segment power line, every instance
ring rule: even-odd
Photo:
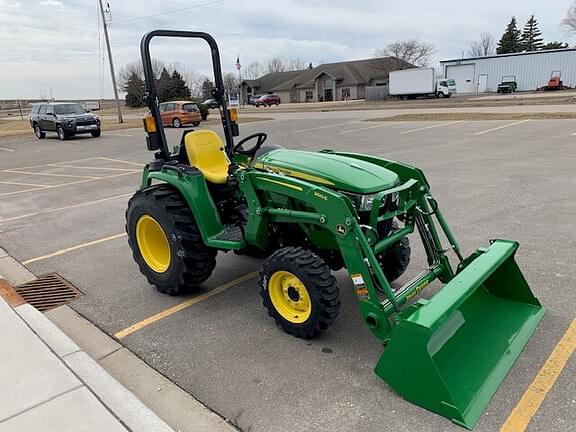
[[[162,12],[155,14],[151,15],[132,18],[124,20],[117,21],[113,24],[118,24],[130,22],[140,20],[146,19],[158,16],[170,14],[180,12],[186,10],[207,6],[223,2],[224,0],[209,1],[211,2],[200,3],[190,6],[178,9]]]

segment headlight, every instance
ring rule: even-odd
[[[372,209],[375,197],[379,194],[366,194],[368,195],[355,194],[342,192],[351,199],[352,203],[356,209],[356,210],[361,212],[368,211]],[[393,203],[397,202],[399,197],[399,193],[394,193],[389,196]],[[386,196],[382,201],[380,207],[384,207],[386,204],[388,198]]]
[[[377,194],[371,194],[367,195],[355,194],[343,192],[343,194],[349,197],[357,211],[367,211],[371,210],[373,203],[374,199]]]

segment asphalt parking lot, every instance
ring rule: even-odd
[[[0,140],[0,245],[37,275],[57,271],[85,294],[70,305],[167,377],[244,431],[455,431],[463,429],[396,396],[372,371],[383,349],[360,320],[348,275],[342,271],[336,274],[344,300],[339,317],[330,330],[317,339],[308,341],[293,338],[278,329],[262,307],[254,274],[261,264],[258,260],[221,253],[213,276],[204,284],[204,294],[216,289],[216,295],[171,297],[157,293],[139,273],[124,235],[124,213],[127,201],[139,184],[141,167],[152,155],[146,151],[143,131],[132,129],[105,133],[99,138],[79,137],[62,143],[52,136],[43,141],[30,137]],[[477,425],[476,431],[496,431],[503,425],[575,317],[576,215],[576,122],[569,120],[422,122],[363,122],[364,118],[381,117],[377,112],[275,113],[273,120],[241,125],[241,136],[260,131],[268,132],[269,142],[290,148],[317,150],[324,148],[362,152],[407,162],[422,167],[465,254],[495,238],[515,239],[522,245],[516,257],[534,293],[547,308],[546,316]],[[527,428],[531,431],[573,430],[576,419],[576,361],[572,356]],[[156,314],[188,301],[187,305],[159,318]],[[168,130],[171,142],[177,144],[181,131]],[[422,255],[416,249],[415,266]]]

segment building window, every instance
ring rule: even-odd
[[[324,89],[331,88],[334,86],[334,80],[332,79],[327,79],[325,80],[324,81]]]
[[[343,88],[341,89],[342,93],[342,99],[349,99],[350,97],[350,88]]]
[[[313,93],[313,91],[306,91],[305,94],[305,101],[308,102],[312,102],[314,98]]]

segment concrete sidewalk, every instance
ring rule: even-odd
[[[169,426],[113,378],[97,363],[83,351],[54,324],[40,312],[28,304],[22,304],[13,308],[4,299],[0,297],[0,320],[2,353],[0,360],[0,426],[1,432],[32,431],[53,432],[78,431],[152,431],[156,432],[173,431]]]
[[[51,310],[44,314],[25,302],[18,296],[12,287],[37,279],[34,275],[0,247],[0,432],[112,432],[119,431],[146,432],[183,431],[235,432],[236,428],[167,379],[66,305]]]

